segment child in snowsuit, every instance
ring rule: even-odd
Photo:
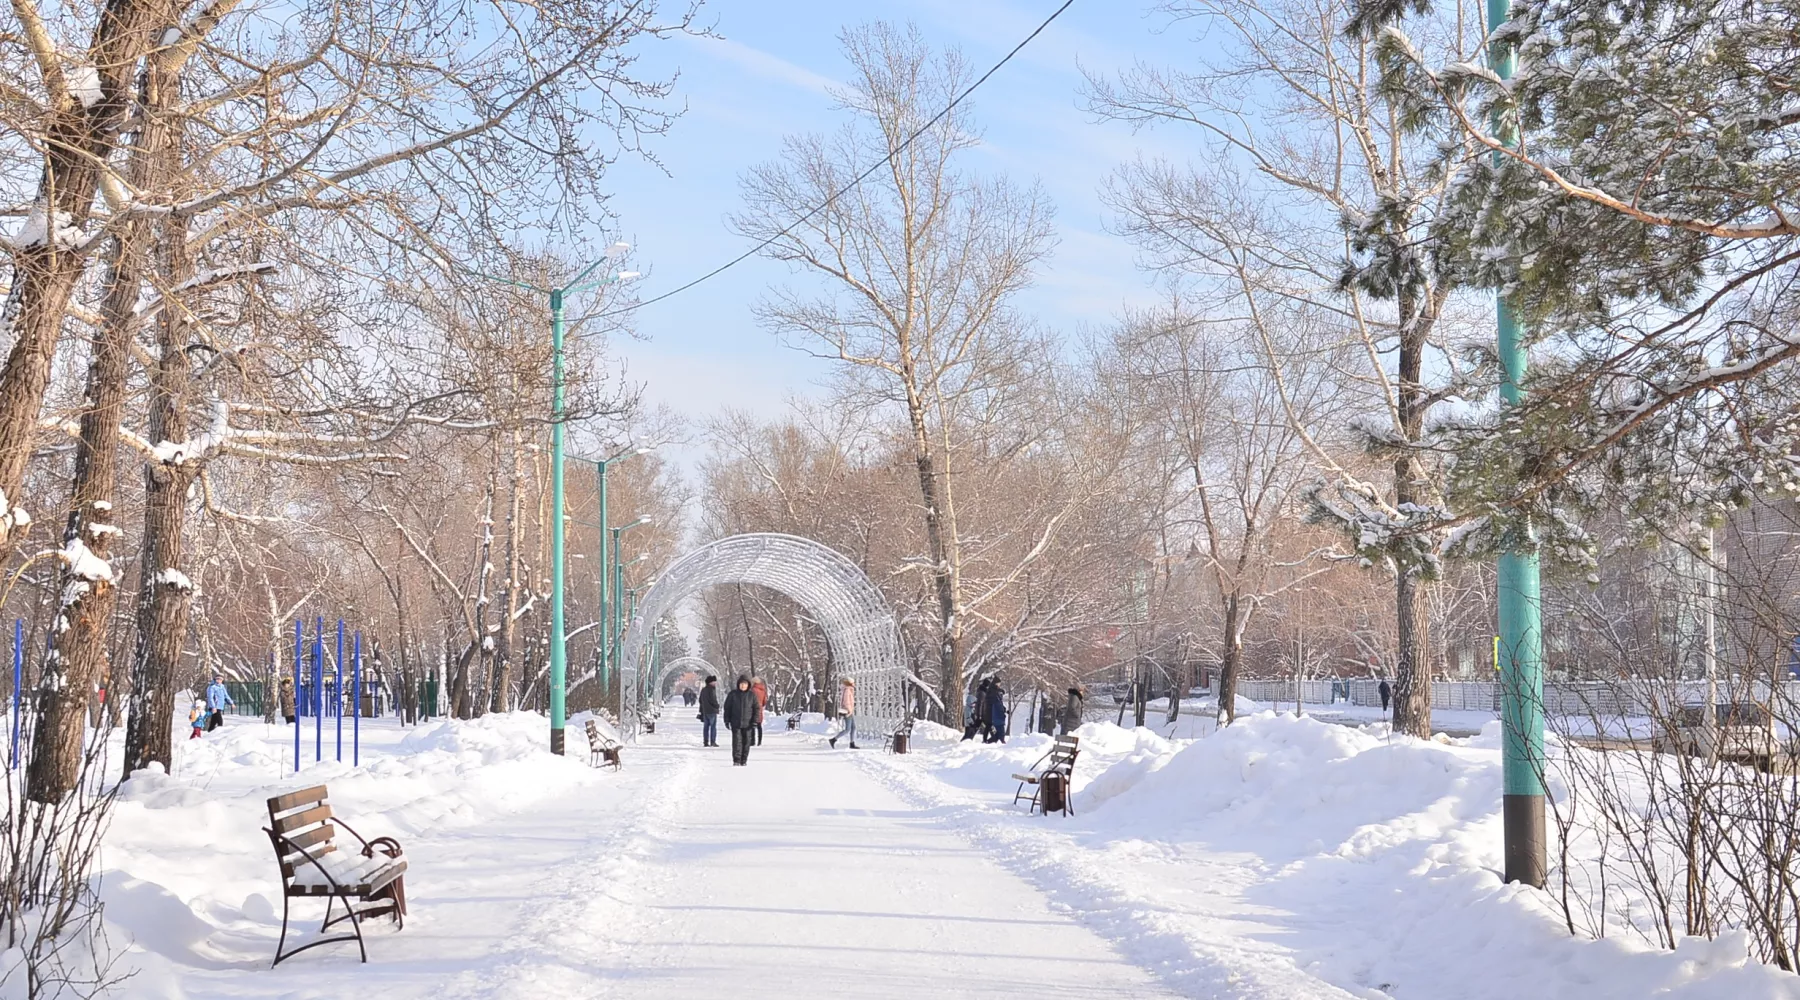
[[[206,711],[205,701],[195,700],[192,705],[189,716],[190,732],[190,740],[202,737],[208,723],[211,714]]]

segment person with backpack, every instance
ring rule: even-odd
[[[842,690],[840,704],[842,727],[838,734],[828,740],[830,747],[835,748],[838,739],[848,736],[848,745],[850,749],[858,749],[855,739],[855,691],[854,680],[850,678],[842,678]]]
[[[703,725],[703,747],[715,747],[719,745],[717,740],[718,719],[721,708],[717,690],[717,676],[708,675],[698,698],[698,717]]]
[[[733,690],[727,694],[723,707],[724,722],[731,733],[732,742],[732,762],[734,766],[746,766],[760,711],[755,695],[751,688],[751,681],[748,675],[740,675]]]
[[[763,730],[765,710],[768,698],[768,691],[766,683],[759,677],[753,677],[751,683],[751,690],[755,696],[757,704],[757,709],[754,727],[754,745],[759,746],[763,743],[764,728]]]
[[[971,739],[979,732],[985,735],[988,713],[988,696],[991,686],[991,679],[984,679],[979,684],[973,695],[968,714],[968,720],[962,739],[966,741]]]
[[[997,677],[988,686],[987,695],[986,733],[983,743],[1005,742],[1006,722],[1007,713],[1003,690]]]

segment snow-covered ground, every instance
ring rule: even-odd
[[[1260,713],[1205,739],[1176,741],[1099,722],[1083,727],[1072,818],[1032,816],[1011,805],[1015,772],[1045,751],[1046,736],[986,747],[921,724],[912,755],[826,749],[817,718],[797,733],[771,732],[746,769],[730,768],[727,751],[699,749],[695,723],[672,710],[662,733],[628,749],[619,773],[548,755],[544,719],[529,713],[401,730],[389,720],[365,728],[363,767],[327,762],[291,774],[291,730],[246,720],[183,747],[176,774],[129,782],[106,843],[103,896],[118,971],[134,973],[114,994],[133,998],[604,997],[790,996],[801,991],[860,997],[1001,995],[1256,998],[1507,998],[1800,1000],[1800,978],[1746,962],[1743,941],[1692,942],[1673,952],[1568,936],[1544,895],[1499,881],[1499,758],[1492,730],[1466,741],[1416,742],[1311,719]],[[281,790],[328,780],[334,804],[364,835],[394,834],[406,845],[410,915],[403,932],[372,924],[366,967],[350,945],[318,949],[269,970],[281,913],[262,800]],[[15,977],[0,987],[0,998],[22,995]],[[303,919],[323,904],[299,902]]]

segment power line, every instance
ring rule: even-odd
[[[960,93],[940,111],[881,159],[872,164],[854,178],[786,227],[733,259],[694,279],[667,292],[628,306],[622,306],[585,318],[590,319],[603,318],[651,305],[684,292],[705,282],[755,255],[809,220],[887,164],[948,115],[1030,43],[1073,4],[1075,0],[1066,0],[1060,6],[1002,58]]]

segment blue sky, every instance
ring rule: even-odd
[[[634,265],[647,273],[636,291],[647,298],[684,282],[747,250],[747,244],[727,230],[725,220],[739,205],[738,178],[748,167],[777,157],[784,135],[833,130],[844,121],[827,90],[848,76],[836,37],[842,25],[878,19],[915,24],[933,45],[959,47],[978,71],[988,68],[1053,10],[1061,0],[863,0],[851,4],[789,0],[711,0],[704,11],[721,38],[683,38],[645,47],[642,69],[648,73],[680,72],[675,97],[688,111],[653,147],[668,174],[640,161],[620,161],[608,177],[621,235],[637,247]],[[1069,336],[1109,323],[1127,305],[1154,299],[1150,277],[1135,266],[1132,245],[1111,234],[1099,191],[1114,168],[1140,153],[1185,158],[1196,135],[1171,132],[1136,136],[1118,124],[1096,124],[1082,107],[1082,69],[1105,74],[1142,59],[1160,65],[1192,64],[1197,52],[1188,30],[1164,34],[1148,0],[1079,0],[976,94],[972,106],[986,141],[965,161],[970,169],[1038,182],[1055,204],[1060,248],[1020,306],[1047,328]],[[756,258],[677,297],[640,309],[634,325],[642,340],[613,343],[632,380],[644,383],[645,399],[699,420],[727,405],[774,417],[791,395],[816,393],[828,365],[783,347],[754,319],[753,306],[770,288],[802,281],[781,264]]]

